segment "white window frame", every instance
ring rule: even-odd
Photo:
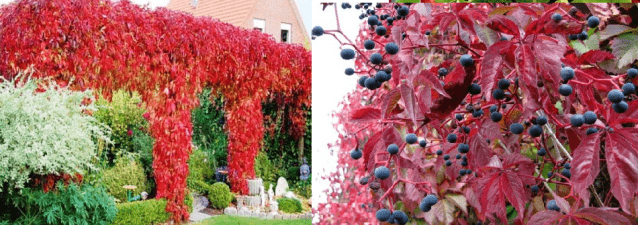
[[[262,29],[262,32],[265,33],[266,33],[266,21],[264,19],[254,18],[253,21],[253,26],[254,28],[258,28]]]
[[[287,42],[285,43],[292,43],[292,25],[288,23],[281,23],[281,33],[283,29],[284,30],[287,30],[288,32]]]

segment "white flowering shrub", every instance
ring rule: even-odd
[[[92,91],[77,92],[40,80],[21,79],[17,81],[4,80],[0,85],[0,192],[7,192],[11,193],[24,187],[29,180],[30,175],[67,174],[82,173],[90,169],[96,169],[90,162],[96,156],[97,140],[102,139],[108,141],[109,128],[97,122],[95,118],[83,112],[84,110],[95,111],[95,106],[87,101],[83,105],[83,100],[87,98],[93,98]],[[44,91],[37,91],[39,86],[44,87]]]

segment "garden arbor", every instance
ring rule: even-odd
[[[153,151],[154,160],[153,165],[157,189],[157,198],[166,198],[168,202],[166,210],[172,214],[175,221],[188,219],[188,211],[183,202],[188,172],[187,160],[191,151],[191,110],[198,106],[197,94],[208,86],[228,100],[225,106],[229,144],[228,148],[229,178],[234,191],[242,193],[248,192],[245,180],[254,176],[254,160],[263,137],[261,101],[273,93],[286,96],[284,104],[301,109],[303,105],[310,106],[311,68],[311,53],[302,47],[275,42],[271,36],[256,31],[246,30],[208,18],[197,18],[190,15],[161,8],[151,11],[126,1],[117,2],[94,0],[21,0],[0,8],[0,72],[7,79],[13,78],[19,71],[32,70],[34,78],[49,78],[64,86],[68,85],[77,90],[92,89],[98,90],[109,99],[113,90],[122,89],[139,92],[149,111],[150,132],[156,139]],[[305,127],[303,113],[293,113],[294,127]]]

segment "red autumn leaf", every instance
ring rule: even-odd
[[[630,203],[631,197],[638,193],[637,184],[638,186],[638,148],[637,129],[635,135],[634,135],[623,129],[612,132],[607,132],[605,142],[605,154],[607,166],[611,181],[611,192],[620,203],[622,210],[631,214],[630,209]]]
[[[415,108],[416,104],[415,95],[413,91],[408,85],[404,84],[403,84],[399,86],[400,94],[401,92],[402,100],[404,101],[405,111],[406,112],[413,123],[413,124],[417,124],[416,119],[416,115]]]
[[[486,57],[481,64],[480,75],[482,78],[481,82],[482,86],[482,90],[486,90],[484,94],[485,98],[490,99],[491,97],[491,90],[494,89],[499,78],[503,77],[502,71],[502,67],[504,60],[500,52],[505,48],[511,45],[512,42],[500,41],[488,47],[484,55]]]
[[[609,52],[600,50],[591,50],[581,55],[579,59],[579,62],[583,64],[594,64],[608,60],[614,59],[615,57],[614,55]]]
[[[486,26],[496,31],[512,35],[517,39],[520,39],[520,30],[516,23],[511,20],[505,16],[501,15],[494,15],[485,22]]]
[[[350,117],[351,121],[356,122],[372,122],[380,119],[381,112],[380,109],[375,108],[371,107],[366,107],[357,110],[352,113]]]
[[[581,141],[579,146],[573,150],[572,154],[574,158],[571,162],[571,180],[574,185],[574,189],[579,192],[587,188],[593,183],[600,170],[600,133],[590,135]]]

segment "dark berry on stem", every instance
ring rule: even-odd
[[[635,87],[633,83],[625,83],[622,88],[623,92],[623,93],[625,96],[635,93]]]
[[[562,79],[566,82],[574,78],[575,74],[575,72],[573,68],[567,67],[565,67],[561,69],[561,75]]]
[[[345,74],[348,75],[353,75],[355,72],[353,68],[348,68],[346,69],[345,70]]]
[[[497,111],[498,108],[497,105],[493,105],[491,106],[489,111],[492,113]]]
[[[584,122],[584,123],[589,124],[594,124],[597,120],[597,115],[592,111],[588,111],[583,114]]]
[[[456,159],[460,159],[462,157],[461,154],[457,154],[456,157]]]
[[[571,173],[569,169],[564,168],[561,173],[562,175],[568,178],[571,178]]]
[[[461,166],[466,167],[468,164],[468,162],[466,161],[462,161],[461,164]]]
[[[377,64],[375,65],[382,63],[382,55],[378,54],[380,53],[375,53],[373,54],[372,54],[370,58],[370,62],[373,64]]]
[[[402,211],[397,210],[399,211],[393,211],[392,215],[395,220],[395,222],[402,225],[402,224],[406,224],[408,221],[409,220],[407,214]]]
[[[409,144],[413,144],[417,142],[417,136],[415,134],[411,133],[405,136],[405,141]]]
[[[365,82],[368,77],[367,76],[363,76],[359,78],[358,83],[361,87],[366,87]]]
[[[492,97],[497,100],[501,100],[504,99],[505,95],[504,96],[504,91],[501,89],[494,89],[492,93]]]
[[[390,172],[388,168],[384,166],[377,167],[374,171],[375,176],[379,179],[383,180],[389,177],[390,176]]]
[[[566,163],[562,166],[566,169],[570,169],[571,167],[570,163]]]
[[[466,54],[464,55],[460,58],[460,63],[463,65],[461,66],[467,67],[472,66],[474,62],[470,55]]]
[[[419,143],[420,147],[426,147],[427,143],[425,140],[420,140]]]
[[[340,54],[343,59],[348,60],[353,59],[355,56],[355,51],[352,49],[343,49]]]
[[[355,149],[351,151],[351,157],[355,160],[357,160],[361,158],[362,156],[362,151],[358,149]]]
[[[598,131],[596,128],[592,127],[588,129],[587,128],[586,134],[589,135],[599,132]]]
[[[399,152],[399,148],[398,145],[394,144],[390,144],[387,149],[387,150],[391,155],[396,154]]]
[[[372,16],[369,16],[367,20],[368,24],[373,26],[378,24],[378,17],[374,15],[370,15]]]
[[[600,22],[599,18],[594,16],[590,16],[587,21],[588,25],[588,27],[593,28],[597,27],[598,26]]]
[[[609,92],[607,96],[610,102],[615,103],[622,101],[624,98],[624,94],[620,90],[614,89]]]
[[[449,160],[450,158],[451,157],[447,154],[448,155],[444,155],[443,158],[445,160]]]
[[[359,183],[362,185],[366,185],[368,183],[369,179],[369,177],[364,177],[360,179]]]
[[[377,82],[374,77],[368,77],[365,81],[365,86],[369,89],[371,90],[375,90],[377,87]]]
[[[499,88],[505,90],[503,89],[508,89],[510,85],[510,81],[506,79],[500,79],[498,82],[498,86]]]
[[[388,220],[391,216],[391,212],[387,209],[381,209],[376,212],[376,219],[383,222]]]
[[[439,71],[438,72],[439,76],[443,76],[447,75],[448,71],[446,68],[441,68],[437,70]]]
[[[472,84],[468,87],[468,91],[471,95],[475,95],[480,93],[481,92],[481,88],[478,84],[474,83]]]
[[[475,110],[473,113],[473,117],[476,118],[481,116],[485,114],[484,113],[482,110]]]
[[[449,134],[447,137],[447,141],[450,143],[455,143],[457,140],[457,135],[452,133],[453,134]]]
[[[379,26],[377,27],[376,27],[375,31],[377,35],[382,36],[386,35],[387,31],[387,29],[383,26]],[[379,25],[381,25],[380,23]]]
[[[398,45],[392,42],[389,43],[385,45],[385,50],[388,54],[392,55],[396,54],[399,50],[399,49]]]
[[[446,160],[445,163],[446,166],[451,166],[452,164],[452,162],[448,160]]]
[[[407,16],[409,12],[409,8],[407,6],[404,6],[400,7],[397,11],[398,15],[403,17]]]
[[[426,30],[425,35],[430,35],[431,33],[431,31],[427,31]]]
[[[462,143],[458,145],[458,152],[463,153],[467,153],[469,150],[469,145]]]
[[[456,120],[461,121],[463,118],[464,117],[460,114],[456,114],[455,116]]]
[[[560,22],[558,21],[562,20],[562,17],[559,13],[555,13],[552,15],[552,19],[556,22]]]
[[[521,134],[524,130],[524,126],[522,124],[518,123],[514,123],[510,125],[510,129],[511,133],[516,134]]]
[[[570,121],[573,127],[579,127],[583,125],[585,121],[584,116],[579,114],[575,114],[571,116]]]
[[[564,96],[569,96],[572,92],[572,87],[570,85],[566,84],[561,84],[563,85],[560,85],[559,89],[559,93]]]
[[[578,39],[583,40],[589,39],[588,38],[588,33],[586,31],[582,31],[579,35],[578,33]]]
[[[546,155],[546,150],[543,148],[542,148],[538,150],[537,153],[539,156],[543,156]]]
[[[612,106],[615,112],[619,113],[623,113],[627,111],[628,107],[628,105],[625,101],[621,101],[617,103],[613,103]]]
[[[436,153],[438,155],[442,155],[443,153],[443,151],[441,150],[437,150]]]
[[[557,205],[555,200],[550,200],[547,204],[547,209],[550,210],[560,211],[560,209]]]
[[[317,36],[322,36],[324,34],[324,30],[323,29],[321,26],[315,26],[312,30],[312,35]]]
[[[463,128],[464,133],[469,134],[470,130],[470,128],[466,126],[461,127]]]
[[[630,78],[635,78],[638,74],[638,72],[636,68],[631,68],[627,70],[627,76],[632,77]]]
[[[578,35],[576,34],[571,34],[567,37],[571,40],[577,40],[578,39]]]
[[[529,134],[533,137],[538,137],[542,134],[543,130],[539,125],[534,125],[530,127],[528,133],[529,131]]]
[[[536,119],[536,123],[541,126],[544,126],[547,122],[547,117],[545,116],[541,116]]]
[[[531,191],[535,194],[539,191],[539,187],[536,185],[535,185],[531,187]]]
[[[374,48],[375,46],[375,42],[371,40],[366,40],[364,43],[364,45],[365,49],[370,50]]]

